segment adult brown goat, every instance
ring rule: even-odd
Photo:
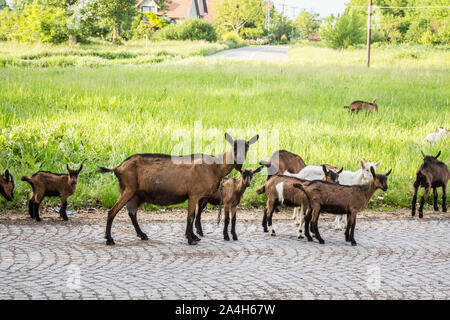
[[[200,239],[193,233],[193,224],[200,200],[211,196],[218,188],[221,180],[235,168],[240,169],[245,160],[250,145],[256,142],[260,136],[255,136],[249,140],[235,140],[226,132],[225,139],[233,147],[218,156],[200,154],[181,156],[173,156],[165,154],[136,154],[128,158],[116,167],[111,169],[100,167],[100,172],[114,172],[119,181],[120,197],[114,206],[109,210],[108,215],[105,236],[107,245],[113,245],[114,241],[111,235],[111,227],[116,214],[126,205],[129,214],[138,236],[143,240],[148,240],[147,236],[140,228],[137,221],[137,209],[143,202],[164,206],[178,204],[188,200],[188,208],[187,223],[185,235],[189,244],[196,244]]]
[[[350,109],[350,111],[358,113],[359,112],[365,110],[363,111],[370,112],[377,112],[378,110],[378,108],[376,102],[375,104],[376,100],[375,98],[372,102],[367,102],[359,100],[355,101],[350,104],[350,106],[344,106],[344,108],[346,108]]]
[[[79,169],[71,169],[67,163],[68,174],[62,174],[45,171],[40,171],[32,175],[31,177],[23,176],[21,180],[27,182],[32,186],[33,194],[29,202],[29,212],[30,216],[40,222],[39,211],[39,207],[44,197],[48,196],[51,197],[60,197],[61,201],[60,215],[66,222],[68,219],[66,212],[67,206],[67,199],[75,193],[78,182],[79,175],[83,167],[84,160]]]
[[[419,218],[423,218],[423,208],[430,189],[433,188],[433,200],[434,210],[438,212],[438,197],[437,188],[441,186],[443,191],[442,198],[442,211],[447,212],[446,201],[446,190],[448,182],[450,178],[450,172],[447,166],[442,162],[436,159],[440,156],[441,152],[440,150],[436,156],[425,155],[422,151],[423,158],[423,162],[416,174],[416,179],[413,185],[414,189],[414,193],[412,201],[412,216],[415,216],[417,198],[417,194],[419,187],[424,187],[425,189],[423,196],[421,198],[419,209]]]
[[[7,169],[3,174],[0,174],[0,193],[4,196],[7,201],[9,201],[13,200],[14,185],[14,181],[13,177],[9,172]]]

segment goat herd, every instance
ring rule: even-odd
[[[320,166],[306,165],[301,157],[288,151],[282,150],[276,151],[268,161],[262,161],[256,170],[242,169],[249,147],[259,139],[258,134],[249,140],[235,140],[226,132],[225,139],[232,147],[220,155],[195,154],[184,156],[173,156],[165,154],[136,154],[128,158],[114,168],[99,167],[99,173],[113,172],[119,180],[120,197],[108,213],[105,236],[107,245],[113,245],[114,241],[111,235],[111,226],[116,215],[125,205],[138,237],[147,241],[147,235],[141,230],[137,220],[137,210],[142,203],[148,203],[164,206],[182,203],[188,199],[187,225],[185,234],[189,244],[195,244],[201,239],[193,232],[194,220],[198,236],[203,236],[201,221],[201,214],[208,203],[219,206],[219,219],[222,204],[225,214],[223,234],[225,240],[229,240],[228,230],[231,210],[231,233],[234,240],[238,240],[235,229],[237,207],[246,189],[250,185],[254,175],[267,166],[267,181],[256,193],[260,194],[265,193],[267,198],[262,225],[265,232],[275,235],[272,220],[273,212],[281,205],[294,207],[294,218],[298,226],[298,237],[303,239],[303,231],[308,241],[313,241],[310,231],[320,243],[325,243],[319,234],[318,221],[321,212],[336,214],[335,228],[339,229],[345,228],[345,240],[356,246],[354,235],[357,215],[367,204],[377,189],[388,190],[387,180],[393,169],[384,174],[377,174],[376,169],[381,161],[375,163],[361,160],[359,171],[345,171],[326,164]],[[75,193],[79,175],[83,167],[84,161],[78,169],[72,169],[67,165],[68,173],[58,174],[42,170],[29,177],[22,177],[22,181],[29,183],[33,191],[28,207],[30,216],[40,222],[39,207],[45,196],[58,196],[61,200],[60,216],[67,221],[67,198]],[[435,156],[424,155],[422,151],[423,162],[416,174],[412,204],[412,215],[415,216],[418,187],[422,186],[426,189],[420,201],[419,218],[423,218],[423,207],[431,187],[433,190],[434,209],[438,210],[437,187],[443,187],[442,211],[446,212],[446,189],[450,174],[448,167],[438,159],[440,152]],[[0,193],[9,201],[13,199],[14,179],[7,169],[0,177]],[[234,168],[242,174],[240,180],[226,177]]]

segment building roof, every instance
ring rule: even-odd
[[[160,11],[159,14],[166,13],[167,16],[171,18],[185,18],[188,16],[190,7],[192,2],[192,0],[172,0],[172,2],[168,5],[169,9],[168,10]]]

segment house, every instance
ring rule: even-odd
[[[169,19],[175,21],[184,19],[189,18],[196,18],[197,16],[195,1],[197,1],[200,17],[206,20],[211,23],[213,22],[213,16],[211,13],[212,5],[213,1],[218,1],[216,0],[172,0],[170,4],[168,4],[168,10],[160,10],[157,15],[165,15]]]
[[[135,6],[141,13],[145,13],[152,12],[156,14],[158,13],[159,6],[158,5],[154,0],[140,0],[142,1],[138,1]]]

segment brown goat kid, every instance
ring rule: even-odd
[[[366,102],[359,100],[355,101],[350,104],[350,106],[344,106],[344,108],[346,108],[350,109],[350,111],[358,113],[359,112],[365,110],[363,111],[370,112],[377,112],[378,110],[378,108],[376,102],[375,104],[376,100],[375,98],[372,102]]]
[[[446,192],[448,181],[450,178],[450,172],[447,166],[442,162],[436,159],[440,156],[441,152],[440,150],[439,153],[435,156],[426,155],[422,152],[424,162],[420,167],[416,174],[416,179],[413,185],[414,189],[414,194],[412,200],[412,216],[415,216],[417,198],[417,194],[419,187],[424,187],[425,189],[423,196],[421,197],[419,209],[419,218],[423,218],[423,208],[431,187],[433,190],[433,200],[434,210],[438,212],[438,197],[437,188],[441,186],[443,191],[442,198],[442,211],[447,212],[446,201]]]
[[[302,192],[293,186],[295,184],[301,182],[308,182],[308,180],[304,180],[294,177],[282,175],[276,175],[271,177],[262,188],[257,190],[258,194],[266,193],[266,208],[264,212],[262,224],[264,232],[270,232],[272,236],[275,236],[275,232],[272,226],[272,222],[273,212],[277,209],[279,205],[285,205],[289,207],[302,207],[305,209],[309,207],[306,197]],[[325,165],[322,166],[325,174],[323,180],[332,183],[337,183],[339,176],[336,172],[327,169]],[[298,232],[298,238],[303,238],[301,230],[301,223]]]
[[[393,169],[388,171],[385,175],[375,173],[374,169],[371,166],[370,170],[374,179],[369,184],[349,186],[335,184],[318,180],[305,183],[298,183],[293,186],[305,192],[310,209],[309,213],[305,217],[305,235],[309,242],[313,240],[309,232],[310,225],[313,232],[321,245],[325,242],[320,235],[318,227],[318,220],[321,212],[336,214],[347,214],[348,223],[345,233],[345,241],[350,241],[353,246],[357,244],[354,238],[354,233],[357,213],[363,210],[377,189],[381,189],[386,192],[388,188],[387,179]]]
[[[247,169],[240,172],[242,177],[240,179],[228,178],[223,178],[221,185],[222,190],[218,189],[213,195],[206,199],[203,199],[200,203],[199,209],[196,216],[195,223],[196,228],[199,235],[203,236],[203,232],[201,224],[201,214],[208,203],[215,205],[223,205],[225,214],[223,234],[224,236],[224,240],[229,241],[228,228],[230,220],[230,210],[231,212],[231,233],[234,240],[238,240],[235,229],[236,223],[236,216],[237,208],[246,190],[251,184],[254,175],[262,170],[263,165],[255,170]],[[220,217],[221,213],[219,208],[218,222],[220,222]]]
[[[111,235],[112,223],[117,213],[126,205],[129,214],[138,236],[143,240],[148,240],[147,236],[140,228],[137,221],[137,210],[143,202],[164,206],[178,204],[188,200],[188,208],[187,223],[185,235],[189,244],[196,244],[200,239],[193,233],[193,222],[201,200],[212,196],[218,188],[221,180],[235,168],[240,169],[245,160],[250,145],[256,142],[260,136],[255,136],[249,140],[235,140],[226,132],[225,139],[233,147],[218,156],[200,154],[181,156],[173,156],[165,154],[136,154],[128,158],[116,167],[111,169],[100,167],[100,173],[114,172],[119,181],[120,197],[114,206],[109,210],[108,215],[105,236],[107,245],[113,245],[114,241]]]
[[[13,177],[9,172],[7,169],[3,174],[0,174],[0,194],[4,196],[7,201],[9,201],[13,200],[14,194],[13,196],[14,188],[14,181]]]
[[[83,167],[84,160],[79,169],[72,169],[67,165],[68,174],[61,174],[44,171],[40,171],[34,174],[30,177],[23,176],[21,180],[27,182],[32,186],[33,194],[29,202],[29,211],[30,217],[36,219],[36,221],[41,221],[39,214],[39,207],[44,197],[60,197],[61,202],[61,206],[59,214],[66,222],[68,219],[66,211],[67,207],[67,199],[75,193],[78,182],[79,175]]]

